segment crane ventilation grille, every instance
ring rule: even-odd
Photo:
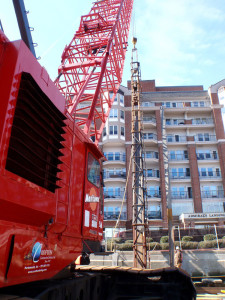
[[[22,74],[13,123],[7,158],[6,167],[7,170],[20,176],[54,193],[55,189],[59,187],[56,183],[59,178],[57,178],[57,173],[61,171],[57,166],[62,163],[58,158],[63,155],[59,150],[63,147],[61,143],[64,140],[62,136],[65,132],[63,129],[65,117],[55,106],[47,96],[42,91],[30,74],[23,72]]]

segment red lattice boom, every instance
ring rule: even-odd
[[[133,4],[133,0],[100,0],[95,2],[89,14],[81,17],[80,26],[70,44],[66,46],[62,55],[62,62],[59,68],[59,75],[55,82],[61,92],[65,96],[67,103],[67,110],[75,120],[76,124],[80,126],[88,136],[94,137],[96,145],[99,140],[111,107],[121,82],[127,44]]]

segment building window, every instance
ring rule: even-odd
[[[120,97],[120,103],[123,107],[124,105],[124,96],[120,94],[119,93]]]
[[[110,111],[109,118],[118,118],[118,109],[111,109]]]
[[[166,102],[166,108],[170,108],[170,102]]]
[[[117,125],[111,125],[110,128],[109,134],[112,135],[117,135],[118,133],[118,129]]]
[[[121,125],[121,136],[125,136],[124,126],[123,128]]]
[[[106,136],[106,127],[104,127],[103,130],[103,136]]]
[[[122,110],[120,110],[120,117],[123,121],[124,119],[124,111]]]

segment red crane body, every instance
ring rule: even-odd
[[[1,92],[0,111],[0,287],[8,286],[33,281],[50,278],[76,259],[84,249],[98,250],[103,232],[103,200],[101,172],[101,160],[103,156],[97,145],[108,114],[121,81],[131,15],[133,0],[103,0],[95,2],[89,15],[82,17],[80,27],[71,43],[64,51],[56,85],[52,82],[47,72],[37,61],[22,41],[10,42],[0,29],[0,88]],[[114,96],[110,99],[109,92],[113,92]],[[95,136],[95,143],[90,139]]]

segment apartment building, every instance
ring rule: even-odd
[[[174,224],[182,226],[203,226],[212,223],[222,225],[225,220],[224,206],[225,200],[224,194],[225,184],[225,138],[221,112],[223,105],[219,104],[218,94],[215,88],[205,92],[202,86],[157,87],[154,80],[142,81],[142,100],[141,107],[143,118],[143,135],[146,170],[147,214],[148,222],[152,229],[167,228],[167,206],[163,149],[162,138],[162,110],[165,123],[169,166],[169,182]],[[118,93],[103,133],[101,145],[107,161],[103,163],[104,188],[105,202],[104,227],[108,230],[114,227],[119,216],[120,220],[118,227],[121,231],[131,228],[132,216],[132,173],[129,169],[131,152],[131,100],[130,81],[127,88],[121,86]]]

